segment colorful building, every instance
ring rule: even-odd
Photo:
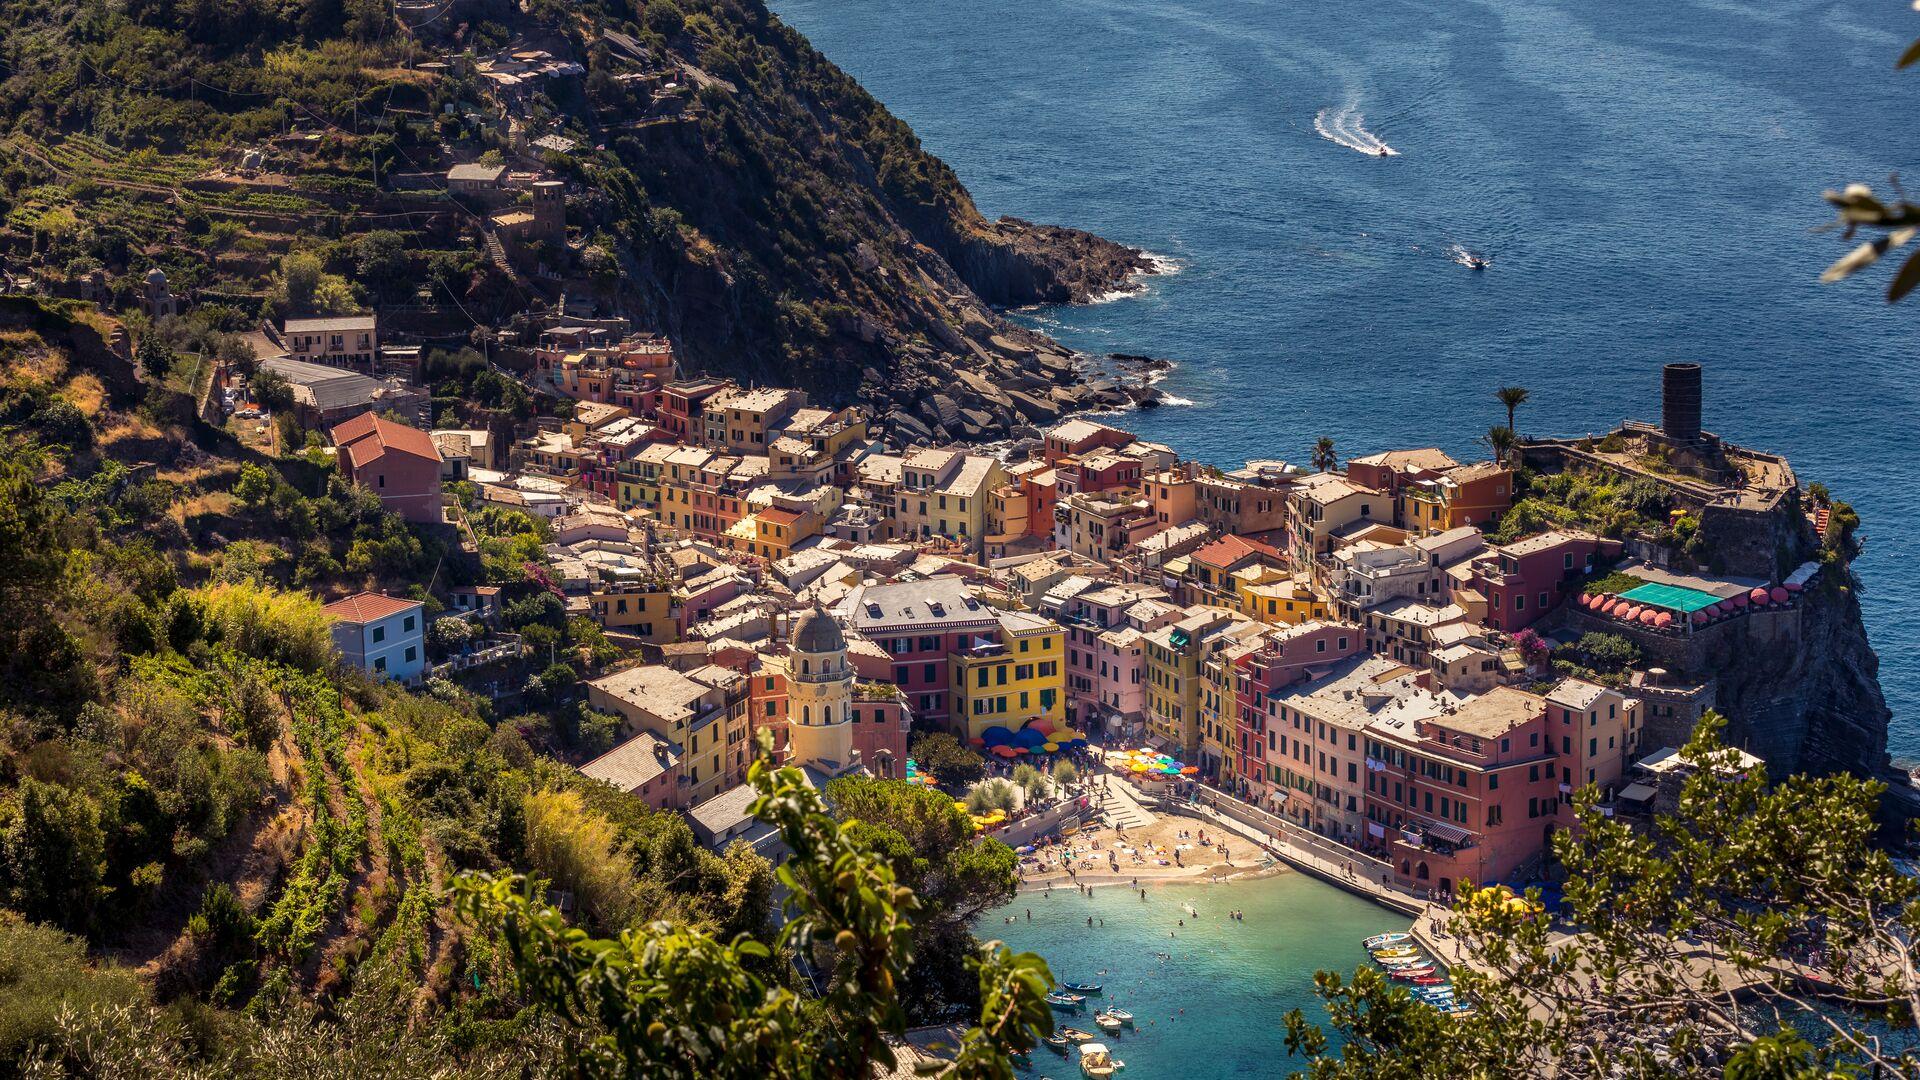
[[[963,717],[965,738],[979,738],[987,727],[1000,726],[1016,731],[1032,720],[1060,721],[1064,717],[1065,701],[1064,652],[1065,629],[1050,620],[1032,614],[1004,611],[995,613],[999,631],[997,641],[983,638],[949,655],[949,683],[956,728]]]
[[[952,719],[950,655],[970,649],[978,639],[997,640],[1001,629],[996,610],[980,602],[960,576],[942,575],[921,580],[859,587],[848,595],[841,607],[850,626],[887,652],[892,661],[892,682],[903,691],[915,716],[934,727],[947,726]]]
[[[1375,723],[1367,730],[1367,843],[1391,861],[1395,883],[1403,888],[1453,891],[1465,885],[1504,882],[1540,856],[1556,826],[1562,802],[1545,698],[1502,685],[1437,716]]]
[[[436,524],[444,522],[440,452],[427,432],[366,413],[346,421],[331,430],[340,468],[357,486],[377,494],[384,508],[413,523]]]
[[[1472,563],[1472,588],[1487,600],[1486,625],[1509,634],[1530,625],[1557,607],[1569,595],[1578,595],[1582,581],[1593,572],[1617,560],[1624,548],[1621,542],[1574,530],[1553,530],[1492,549]]]

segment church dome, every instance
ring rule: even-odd
[[[154,284],[163,285],[167,283],[167,277],[164,271],[160,268],[156,266],[149,270],[145,276],[145,281],[149,284]]]
[[[790,647],[794,652],[815,653],[844,652],[846,647],[844,638],[836,621],[817,604],[797,617],[792,625]]]

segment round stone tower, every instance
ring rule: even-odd
[[[834,769],[847,767],[852,759],[851,700],[853,674],[847,663],[845,640],[835,620],[816,604],[793,620],[789,644],[789,699],[788,724],[790,763],[797,765],[827,763]]]

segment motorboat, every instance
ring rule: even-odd
[[[1077,1009],[1085,999],[1078,995],[1049,992],[1045,996],[1047,1003],[1055,1008],[1066,1009]]]
[[[1106,1012],[1095,1014],[1095,1023],[1105,1031],[1118,1031],[1122,1026],[1122,1022],[1117,1018]]]
[[[1114,1060],[1109,1049],[1103,1043],[1087,1042],[1079,1046],[1080,1064],[1082,1073],[1091,1080],[1105,1080],[1113,1076],[1118,1065]]]
[[[1116,1008],[1111,1008],[1107,1010],[1107,1014],[1123,1023],[1131,1025],[1134,1021],[1134,1015],[1124,1009]]]
[[[1411,933],[1403,932],[1382,933],[1366,939],[1362,943],[1365,948],[1372,950],[1389,948],[1411,940]]]
[[[1067,1055],[1071,1043],[1065,1036],[1057,1035],[1046,1036],[1043,1040],[1049,1048],[1062,1055]]]
[[[1095,1037],[1091,1033],[1068,1027],[1061,1027],[1056,1030],[1058,1034],[1075,1043],[1083,1043]]]
[[[1099,994],[1102,990],[1101,984],[1091,983],[1082,983],[1064,982],[1059,985],[1065,990],[1085,994]]]

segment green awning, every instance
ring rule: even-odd
[[[1686,614],[1707,608],[1719,602],[1722,598],[1699,590],[1667,584],[1649,583],[1620,594],[1621,598],[1631,602]]]

